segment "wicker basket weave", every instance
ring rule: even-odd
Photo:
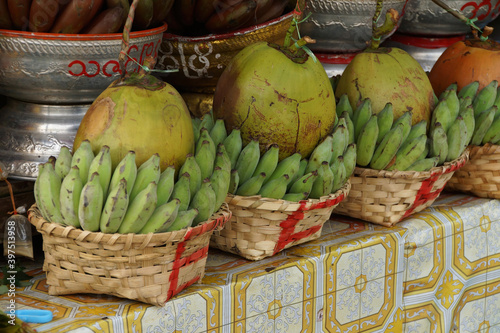
[[[227,252],[233,253],[250,260],[259,260],[273,255],[289,247],[318,238],[321,234],[323,225],[330,217],[333,210],[347,195],[350,189],[350,184],[348,181],[340,190],[333,194],[316,199],[310,199],[297,202],[264,198],[259,195],[255,196],[246,196],[228,195],[226,200],[233,215],[226,224],[224,229],[214,232],[209,245]]]
[[[378,170],[356,167],[353,175],[350,179],[352,186],[349,196],[336,208],[335,212],[355,218],[390,227],[412,214],[420,211],[430,206],[439,195],[454,172],[467,162],[469,154],[467,148],[462,155],[457,159],[425,172],[407,171],[394,171]]]
[[[43,268],[47,274],[48,294],[53,295],[60,295],[80,293],[107,294],[161,306],[173,296],[190,285],[202,279],[204,274],[210,238],[214,230],[220,230],[232,215],[226,204],[209,220],[194,227],[171,232],[143,234],[111,234],[85,231],[69,226],[65,226],[44,220],[35,204],[29,209],[28,216],[30,221],[42,235],[45,258]]]
[[[484,198],[489,198],[500,199],[500,145],[486,144],[483,146],[470,146],[470,152],[469,161],[461,168],[455,172],[446,185],[446,190],[458,191]]]

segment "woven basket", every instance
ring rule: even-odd
[[[28,216],[30,221],[42,235],[45,258],[43,268],[47,274],[48,294],[53,295],[60,295],[80,293],[107,294],[161,306],[174,295],[190,285],[202,279],[204,274],[210,238],[214,230],[220,230],[232,215],[226,204],[207,221],[194,227],[172,232],[143,234],[110,234],[86,231],[69,226],[65,226],[44,220],[35,204],[29,209]]]
[[[461,168],[455,172],[446,185],[446,190],[458,191],[484,198],[489,198],[500,199],[500,145],[486,144],[483,146],[470,146],[470,152],[469,161]]]
[[[350,184],[348,181],[340,190],[333,194],[316,199],[310,199],[297,202],[264,198],[259,195],[255,196],[247,196],[227,195],[226,200],[233,215],[222,230],[214,232],[210,242],[210,246],[235,254],[250,260],[259,260],[273,255],[289,247],[318,238],[321,234],[323,225],[330,217],[333,210],[347,195],[350,189]]]
[[[394,171],[378,170],[356,167],[354,173],[350,178],[352,186],[349,196],[341,203],[334,212],[355,218],[390,227],[412,214],[420,211],[430,206],[439,195],[454,172],[466,163],[469,155],[467,150],[457,159],[425,172],[407,171]]]

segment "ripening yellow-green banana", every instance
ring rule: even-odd
[[[62,179],[68,174],[71,168],[72,154],[69,147],[65,146],[61,146],[60,150],[59,155],[58,155],[54,165],[55,171],[60,177]]]
[[[155,211],[157,202],[157,186],[156,182],[152,181],[140,192],[136,196],[133,200],[129,198],[129,205],[126,213],[118,230],[118,233],[138,233],[145,225]]]
[[[70,225],[79,228],[80,224],[78,217],[79,202],[83,186],[81,181],[78,167],[75,164],[70,170],[63,180],[61,184],[60,193],[60,210],[63,224]]]
[[[198,215],[198,210],[194,208],[192,209],[181,211],[179,210],[177,215],[174,221],[169,227],[166,232],[177,231],[186,228],[191,227],[193,223],[194,218]]]
[[[257,166],[260,159],[260,151],[259,144],[258,140],[251,140],[241,151],[236,164],[235,168],[238,172],[241,184],[242,183],[251,178]]]
[[[237,160],[239,156],[243,146],[241,135],[241,131],[238,129],[233,129],[229,134],[225,140],[223,142],[224,146],[229,157],[231,162],[231,169],[234,169],[236,165]]]
[[[101,148],[98,154],[94,158],[91,163],[89,167],[89,174],[93,174],[95,172],[99,173],[99,178],[101,185],[104,194],[107,194],[111,179],[113,170],[112,167],[112,162],[111,157],[110,150],[109,146],[105,145],[101,147]]]
[[[73,153],[72,161],[71,162],[71,166],[76,165],[78,166],[80,173],[80,177],[84,185],[87,182],[89,177],[89,168],[92,161],[95,157],[89,140],[83,140],[78,148]]]
[[[200,188],[202,183],[202,176],[206,178],[208,175],[204,172],[202,175],[201,169],[196,160],[194,154],[188,153],[184,162],[179,171],[179,174],[189,173],[190,177],[190,181],[189,182],[191,198],[193,197]],[[213,170],[213,166],[209,169]]]
[[[170,198],[173,199],[178,198],[181,202],[179,209],[181,211],[187,210],[189,206],[191,200],[190,185],[189,186],[190,180],[190,174],[186,172],[178,176],[177,182],[175,182],[173,190]]]
[[[223,119],[217,119],[214,124],[214,125],[210,131],[210,135],[214,143],[215,147],[217,147],[219,143],[223,143],[227,136],[227,133],[225,125]]]
[[[129,203],[129,197],[127,191],[127,181],[123,177],[119,184],[112,189],[107,196],[104,202],[99,224],[101,232],[106,233],[116,233],[120,227],[121,224],[127,212]]]
[[[171,165],[165,168],[165,169],[161,174],[157,186],[157,207],[166,203],[170,201],[170,197],[172,193],[174,187],[175,181],[175,166]]]
[[[212,215],[215,211],[216,199],[216,194],[209,179],[204,179],[204,180],[198,192],[196,193],[191,202],[189,208],[198,210],[198,214],[193,220],[192,226],[195,226],[200,223],[209,220]]]
[[[95,172],[89,176],[90,178],[87,183],[83,186],[80,198],[79,205],[78,216],[80,224],[83,230],[95,232],[99,231],[100,225],[100,219],[104,202],[104,194],[99,179],[99,174]]]
[[[160,157],[158,153],[154,154],[147,160],[140,165],[137,170],[137,175],[132,189],[129,193],[129,198],[130,202],[133,202],[134,198],[142,191],[152,182],[158,184],[161,174],[160,161]]]
[[[176,219],[179,209],[180,204],[180,200],[174,199],[161,205],[156,207],[156,208],[152,215],[141,230],[138,232],[141,234],[166,232]]]
[[[38,193],[37,198],[37,204],[45,220],[56,223],[63,223],[63,219],[61,215],[60,199],[61,179],[59,175],[55,172],[54,165],[50,162],[45,162],[37,175],[38,181],[36,185]]]
[[[131,192],[135,182],[137,176],[136,153],[133,151],[128,151],[116,167],[112,175],[110,183],[108,192],[112,190],[115,187],[119,185],[121,179],[125,179],[127,182],[127,194]]]
[[[393,106],[389,101],[379,113],[377,113],[377,119],[379,130],[379,134],[377,140],[377,144],[381,142],[383,138],[391,129],[393,125],[394,119],[394,115]]]
[[[244,196],[248,196],[257,195],[262,187],[266,178],[266,174],[262,171],[261,173],[251,177],[251,178],[246,181],[239,186],[236,192],[237,195]]]

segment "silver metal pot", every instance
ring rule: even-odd
[[[408,0],[403,19],[397,32],[423,36],[449,36],[464,35],[470,32],[470,27],[457,18],[440,7],[431,0]],[[470,19],[478,18],[475,23],[478,27],[482,28],[498,16],[500,12],[500,0],[446,0],[445,3],[451,8],[462,13]]]
[[[376,7],[377,0],[311,0],[306,2],[306,7],[304,11],[304,15],[310,15],[306,21],[300,24],[300,34],[309,36],[316,40],[316,44],[309,44],[308,47],[315,52],[330,53],[348,53],[357,52],[365,49],[372,36],[372,20]],[[405,5],[408,0],[386,0],[383,4],[383,9],[381,18],[383,19],[386,11],[391,8],[397,10],[401,17]],[[390,34],[384,38],[390,37]]]

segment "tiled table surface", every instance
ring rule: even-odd
[[[55,316],[51,323],[30,325],[39,332],[299,332],[500,332],[500,201],[478,198],[465,195],[443,193],[431,208],[412,216],[391,229],[337,215],[327,222],[319,239],[286,250],[273,257],[254,262],[216,250],[210,249],[205,276],[201,283],[193,285],[176,296],[162,308],[110,296],[84,295],[48,296],[45,276],[39,267],[31,271],[33,285],[17,290],[16,301],[18,308],[38,308],[51,310]],[[0,305],[3,310],[9,301],[7,295],[0,295]]]

